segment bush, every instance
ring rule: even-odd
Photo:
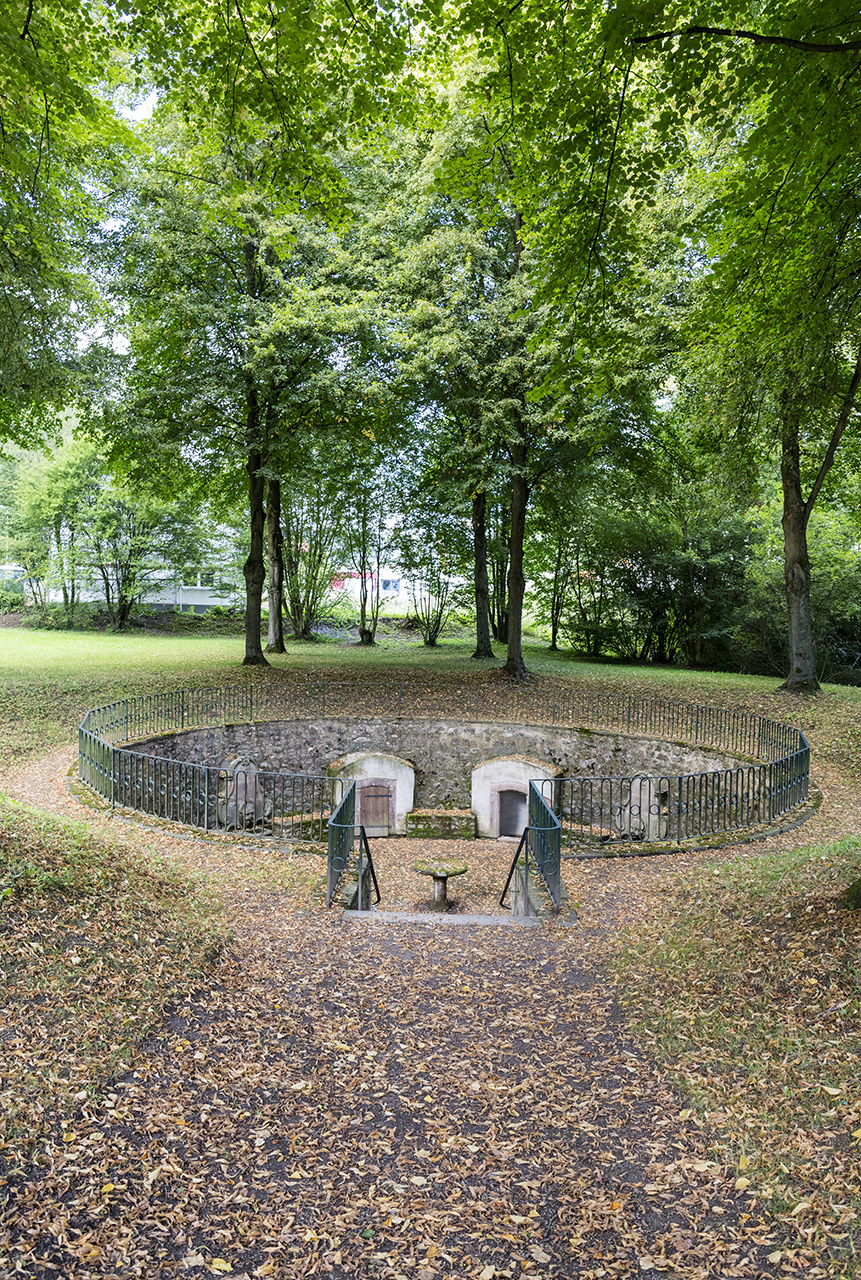
[[[51,604],[27,607],[21,618],[21,625],[28,628],[48,630],[90,630],[100,625],[99,615],[95,606],[89,603],[75,604],[72,610],[61,604]]]
[[[0,586],[0,614],[22,612],[25,606],[23,586],[11,580]]]

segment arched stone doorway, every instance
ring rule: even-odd
[[[328,776],[341,778],[348,787],[350,781],[356,781],[356,823],[364,825],[368,836],[402,835],[406,833],[406,814],[412,810],[414,803],[414,769],[411,762],[396,756],[378,752],[357,752],[336,760],[328,768]]]
[[[530,780],[550,781],[557,775],[557,769],[543,761],[523,756],[505,756],[483,762],[472,770],[471,781],[472,808],[476,816],[477,833],[480,838],[510,838],[519,839],[528,822],[528,789]]]

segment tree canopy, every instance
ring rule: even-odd
[[[524,678],[519,632],[528,565],[557,566],[546,606],[554,644],[562,627],[594,646],[594,582],[613,582],[626,619],[651,617],[649,651],[667,657],[660,601],[669,591],[685,634],[676,651],[697,662],[733,624],[715,603],[714,574],[742,583],[734,560],[751,496],[781,480],[788,688],[817,687],[816,565],[807,540],[817,503],[845,505],[853,484],[861,363],[857,143],[861,18],[840,0],[807,11],[776,3],[573,5],[561,11],[541,0],[501,7],[468,0],[353,5],[327,0],[306,10],[232,0],[217,9],[120,0],[93,8],[64,1],[48,8],[21,6],[0,15],[0,435],[27,445],[43,441],[60,408],[77,397],[90,424],[109,438],[115,463],[168,499],[180,489],[248,495],[246,662],[265,662],[258,629],[265,582],[270,596],[270,647],[279,648],[284,594],[284,482],[299,455],[327,460],[325,481],[356,514],[365,507],[354,480],[370,447],[378,467],[396,472],[415,441],[413,507],[434,493],[440,520],[471,527],[478,657],[492,654],[490,631],[508,639],[508,675]],[[151,122],[133,126],[122,110],[149,90],[158,102]],[[297,597],[293,628],[309,629]],[[719,502],[712,475],[730,479]],[[601,571],[578,568],[587,550]],[[612,502],[593,499],[610,482]]]

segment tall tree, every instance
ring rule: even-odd
[[[123,266],[116,287],[124,306],[129,343],[122,401],[132,412],[109,413],[108,427],[129,462],[153,473],[153,458],[180,454],[206,478],[241,463],[247,478],[249,549],[244,568],[246,588],[246,664],[265,664],[260,621],[266,556],[266,477],[279,478],[279,448],[303,422],[319,423],[335,413],[336,370],[332,359],[340,339],[335,313],[345,296],[341,255],[328,229],[311,215],[296,218],[271,205],[268,185],[256,181],[258,164],[265,173],[270,160],[265,139],[240,151],[191,134],[169,113],[151,126],[154,159],[140,169],[122,219],[110,234],[115,257]],[[273,525],[269,538],[277,546],[278,534]],[[279,508],[270,503],[273,520]]]
[[[861,18],[844,0],[829,0],[811,10],[781,0],[764,10],[741,0],[724,0],[717,12],[712,4],[660,5],[633,0],[601,10],[560,12],[538,0],[498,15],[464,4],[457,12],[462,36],[482,43],[485,72],[473,80],[477,100],[490,100],[489,127],[499,145],[516,132],[523,146],[515,196],[524,212],[526,242],[540,245],[552,267],[541,290],[557,314],[582,323],[594,316],[594,301],[606,302],[624,293],[639,246],[636,215],[658,199],[659,182],[690,160],[689,143],[702,135],[733,152],[732,183],[719,186],[724,217],[689,226],[686,235],[705,240],[703,259],[717,268],[715,283],[721,299],[707,324],[731,301],[728,318],[769,387],[770,415],[780,441],[787,614],[792,641],[787,688],[803,692],[817,688],[810,618],[806,527],[821,484],[855,415],[859,345],[851,286],[855,265],[857,174]],[[820,446],[812,446],[822,427],[821,389],[827,385],[835,407]],[[698,156],[706,180],[715,167],[712,157]],[[781,325],[787,338],[778,352]],[[822,325],[832,338],[822,343]]]
[[[771,456],[782,485],[785,601],[789,639],[786,689],[813,693],[818,687],[811,599],[812,568],[806,533],[814,508],[847,440],[859,433],[858,394],[861,383],[861,319],[856,284],[860,261],[856,232],[860,196],[854,184],[846,185],[845,175],[823,176],[812,192],[796,189],[797,204],[788,205],[772,191],[763,201],[756,175],[763,178],[766,193],[775,176],[745,145],[722,148],[693,184],[699,236],[710,269],[701,282],[685,328],[691,353],[687,371],[702,394],[707,413],[722,427],[728,463],[737,461],[739,441],[746,441],[749,458]],[[784,174],[784,185],[795,185],[791,171]]]
[[[115,170],[115,151],[132,136],[95,86],[112,57],[122,24],[110,5],[96,9],[69,0],[47,5],[8,3],[0,11],[0,438],[30,445],[59,434],[59,414],[74,395],[79,334],[98,314],[97,298],[88,278],[83,250],[91,227],[99,215],[98,195],[104,179]]]
[[[522,651],[522,617],[525,582],[523,547],[531,485],[551,463],[549,441],[553,433],[563,439],[572,422],[572,399],[537,402],[532,397],[551,369],[551,344],[534,345],[544,316],[534,304],[537,263],[524,256],[521,215],[511,196],[512,154],[506,147],[487,154],[487,130],[482,119],[465,114],[454,89],[448,119],[442,124],[406,197],[412,209],[412,228],[401,262],[402,291],[411,300],[403,370],[419,389],[418,396],[447,431],[451,444],[449,467],[460,475],[473,506],[474,547],[476,551],[477,613],[483,615],[487,492],[506,489],[508,517],[506,604],[508,653],[504,669],[511,679],[519,681],[527,677]],[[472,173],[476,188],[462,197],[437,176],[446,163],[451,173]]]

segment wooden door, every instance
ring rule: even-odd
[[[379,837],[388,836],[389,832],[392,794],[391,788],[383,784],[371,784],[362,788],[360,794],[359,823],[365,827],[366,835]]]

